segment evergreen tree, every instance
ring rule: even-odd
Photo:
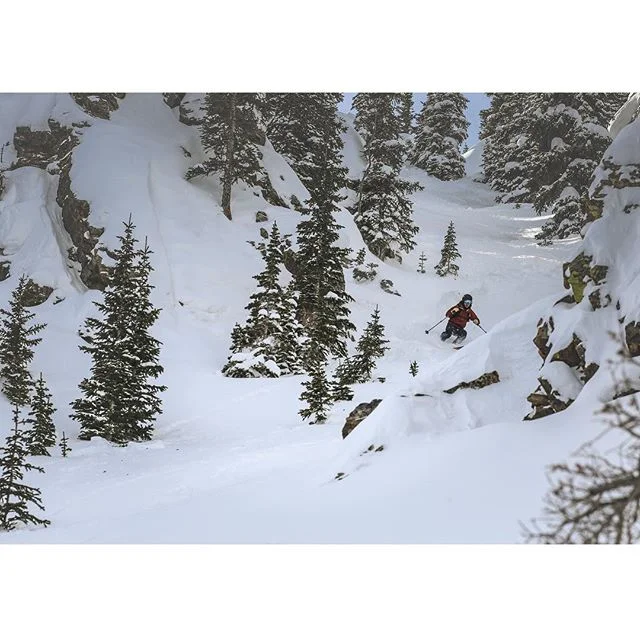
[[[459,179],[465,176],[465,163],[460,150],[461,146],[466,139],[469,123],[465,115],[468,99],[461,93],[429,93],[417,120],[415,143],[410,156],[410,162],[432,175],[444,181]]]
[[[267,134],[275,149],[287,159],[298,176],[312,196],[321,186],[329,173],[337,191],[345,187],[347,170],[343,165],[342,156],[343,144],[342,135],[347,129],[338,112],[338,107],[344,96],[340,93],[277,93],[267,96],[272,111],[267,127]]]
[[[334,401],[350,401],[354,398],[354,393],[350,386],[355,382],[354,377],[354,373],[352,369],[353,361],[350,357],[346,357],[337,367],[333,378],[331,387],[332,397]]]
[[[8,309],[0,308],[0,314],[2,318],[0,324],[0,377],[3,383],[3,392],[12,405],[23,407],[29,403],[30,393],[33,386],[33,380],[28,367],[34,356],[33,348],[40,342],[41,338],[34,336],[45,328],[44,324],[29,324],[36,315],[27,309],[26,300],[26,295],[28,288],[28,279],[22,276],[12,294]]]
[[[425,254],[424,251],[422,251],[419,258],[419,262],[417,270],[417,272],[422,273],[426,273],[426,270],[424,265],[427,259]]]
[[[31,403],[31,409],[25,422],[32,427],[27,433],[29,455],[35,456],[40,455],[49,456],[49,448],[55,446],[56,440],[56,432],[53,420],[53,415],[56,410],[51,399],[51,395],[41,374],[36,382],[34,394]]]
[[[456,276],[460,267],[453,262],[457,259],[461,257],[457,245],[455,229],[453,221],[451,221],[444,239],[444,244],[441,253],[441,260],[434,268],[439,276],[445,276],[449,274]]]
[[[79,387],[83,396],[71,403],[73,411],[71,417],[81,424],[80,439],[98,436],[120,444],[151,439],[155,417],[162,412],[159,394],[167,388],[149,381],[156,378],[164,371],[158,361],[161,343],[147,332],[157,320],[160,310],[151,305],[150,296],[152,288],[148,280],[152,269],[150,261],[151,252],[146,243],[143,250],[136,249],[135,226],[130,219],[125,225],[125,233],[119,237],[120,246],[111,254],[116,262],[104,293],[104,302],[93,302],[104,318],[87,317],[84,330],[79,333],[85,344],[79,348],[92,357],[91,376],[81,381]]]
[[[351,371],[356,382],[368,382],[376,365],[376,360],[384,355],[384,352],[389,349],[386,345],[389,341],[384,338],[384,327],[380,322],[379,309],[377,305],[356,347],[356,352],[352,360]]]
[[[50,521],[36,517],[29,509],[29,505],[33,505],[44,512],[44,507],[42,503],[40,490],[23,483],[25,471],[33,470],[43,474],[44,470],[27,462],[28,450],[28,442],[26,434],[21,428],[20,411],[18,405],[14,405],[13,414],[13,429],[11,433],[6,439],[5,447],[0,449],[0,466],[2,470],[0,477],[0,529],[8,531],[14,530],[21,523],[48,526]]]
[[[365,242],[372,253],[382,260],[389,259],[401,260],[401,252],[409,252],[416,246],[413,238],[418,231],[412,220],[413,205],[408,196],[421,188],[418,183],[405,180],[400,177],[400,172],[405,160],[407,149],[407,140],[402,137],[402,123],[397,111],[397,94],[385,93],[359,93],[354,98],[354,106],[358,111],[354,124],[364,140],[363,154],[367,166],[359,185],[358,201],[355,213],[355,221]]]
[[[207,159],[189,170],[186,176],[188,180],[199,175],[220,174],[222,185],[222,207],[226,217],[232,219],[231,204],[232,187],[239,179],[249,185],[255,185],[258,181],[261,155],[258,146],[265,143],[260,131],[260,95],[256,93],[207,93],[204,102],[205,114],[201,129],[201,143],[207,154]]]
[[[586,221],[585,203],[592,174],[611,140],[606,128],[612,116],[625,101],[621,94],[593,93],[550,93],[542,94],[540,107],[531,126],[531,133],[537,142],[537,153],[533,155],[531,171],[534,179],[541,185],[533,201],[537,213],[552,213],[553,217],[544,225],[537,238],[542,244],[548,244],[554,239],[562,239],[578,233]]]
[[[413,133],[413,93],[400,93],[397,98],[398,106],[398,114],[401,124],[401,132],[407,134]]]
[[[277,224],[274,221],[268,243],[253,244],[259,250],[264,262],[264,270],[254,277],[258,283],[258,287],[246,308],[249,314],[245,325],[235,327],[232,333],[232,353],[222,371],[225,375],[233,377],[276,377],[301,371],[300,343],[302,338],[302,327],[296,319],[296,300],[293,286],[283,289],[280,280],[285,248],[289,245],[286,238],[281,237]]]
[[[336,246],[341,226],[336,222],[335,215],[339,210],[338,205],[340,198],[336,190],[336,184],[329,172],[324,183],[324,189],[318,187],[302,213],[304,217],[297,227],[297,242],[299,248],[296,259],[298,266],[294,281],[297,298],[297,315],[311,341],[315,338],[319,340],[318,344],[327,355],[342,357],[346,355],[346,340],[355,328],[349,319],[350,310],[347,305],[354,299],[346,292],[343,265],[347,250]]]
[[[354,265],[356,266],[360,266],[364,265],[364,263],[366,256],[366,252],[365,248],[361,248],[358,252],[354,261]]]
[[[303,420],[311,419],[310,424],[320,424],[326,421],[329,409],[333,401],[332,383],[328,380],[326,372],[326,353],[322,344],[322,339],[312,332],[310,336],[310,345],[307,358],[307,364],[310,376],[308,380],[302,383],[304,388],[300,396],[300,402],[306,402],[307,406],[301,409],[299,413]]]
[[[65,433],[63,430],[61,440],[59,444],[61,451],[63,457],[67,457],[68,455],[72,450],[70,446],[68,444],[68,437],[67,439]]]
[[[415,377],[418,373],[419,370],[417,361],[412,361],[410,365],[409,371],[412,376]]]

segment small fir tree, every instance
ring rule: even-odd
[[[143,250],[136,249],[135,226],[129,218],[123,235],[119,237],[120,245],[112,254],[116,262],[104,293],[104,302],[93,302],[104,318],[89,317],[79,335],[87,343],[79,348],[89,354],[92,360],[91,375],[79,384],[82,396],[71,403],[72,411],[71,418],[81,423],[80,438],[87,440],[96,435],[119,444],[151,439],[155,419],[161,412],[160,394],[167,388],[150,381],[159,377],[164,370],[158,361],[161,343],[150,334],[149,330],[157,320],[160,310],[153,307],[150,298],[152,287],[148,279],[152,270],[150,259],[151,252],[146,243]]]
[[[68,439],[66,436],[64,431],[63,430],[61,440],[59,444],[61,450],[62,456],[66,458],[68,455],[72,450],[68,443]]]
[[[22,276],[12,294],[8,309],[0,309],[1,320],[0,325],[0,375],[3,385],[3,392],[11,404],[21,407],[28,405],[33,384],[33,380],[28,367],[33,358],[35,346],[40,342],[41,338],[34,336],[44,329],[45,324],[29,324],[36,315],[27,309],[28,278]]]
[[[29,455],[36,456],[50,456],[49,448],[54,447],[56,442],[56,432],[53,420],[53,415],[56,410],[52,402],[50,393],[41,373],[35,384],[35,388],[31,404],[31,409],[25,422],[32,427],[27,433]]]
[[[37,488],[26,485],[23,481],[25,472],[31,470],[43,473],[43,469],[27,462],[29,440],[21,427],[24,423],[20,420],[20,411],[18,406],[14,404],[13,415],[13,428],[11,434],[6,438],[5,447],[0,449],[0,466],[2,470],[0,477],[0,529],[7,531],[14,530],[19,524],[50,525],[49,520],[39,518],[28,510],[31,504],[44,512],[41,496],[41,491]]]
[[[410,365],[409,371],[412,376],[415,377],[418,373],[419,369],[417,361],[412,361]]]
[[[354,383],[353,377],[354,375],[352,369],[353,362],[351,358],[347,357],[337,366],[332,382],[332,396],[334,401],[350,401],[354,398],[354,393],[350,385]]]
[[[384,327],[380,321],[380,315],[378,306],[377,305],[356,347],[356,352],[352,360],[351,369],[356,382],[368,382],[376,365],[376,360],[382,357],[389,348],[386,346],[389,341],[384,338]]]
[[[423,250],[420,255],[419,260],[417,271],[419,273],[425,274],[426,272],[425,265],[424,265],[427,260],[427,259],[425,254]]]
[[[451,221],[444,239],[444,244],[441,253],[441,260],[434,268],[439,276],[445,276],[449,274],[457,276],[459,270],[459,266],[453,262],[461,257],[457,246],[455,228],[452,220]]]
[[[307,360],[307,367],[309,371],[309,379],[302,384],[304,388],[300,396],[300,402],[306,402],[307,406],[301,409],[299,413],[303,420],[310,419],[310,424],[320,424],[325,422],[333,400],[333,389],[332,384],[327,377],[326,368],[326,352],[322,346],[321,340],[312,334],[310,338],[310,345]]]
[[[468,100],[462,93],[429,93],[417,120],[415,142],[409,159],[411,163],[441,180],[454,180],[465,176],[465,162],[461,152],[461,146],[467,138],[468,121],[465,114]]]
[[[296,298],[293,286],[283,288],[280,282],[284,253],[289,244],[287,238],[281,237],[277,224],[274,223],[267,243],[253,244],[260,253],[264,262],[264,270],[254,277],[258,283],[258,288],[251,296],[247,307],[248,317],[245,325],[233,327],[231,354],[223,369],[223,374],[232,377],[274,377],[301,372],[301,353],[302,327],[296,318]]]
[[[365,248],[361,248],[357,253],[354,261],[354,265],[356,266],[360,266],[364,265],[364,263],[366,256],[366,252]]]

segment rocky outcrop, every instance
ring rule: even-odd
[[[4,261],[0,262],[0,282],[5,280],[9,278],[10,274],[10,262],[8,261]]]
[[[548,380],[541,376],[538,379],[539,385],[535,392],[534,392],[527,397],[527,401],[532,405],[533,411],[524,418],[524,420],[532,420],[544,417],[564,410],[574,401],[570,399],[563,399],[558,391],[554,389]]]
[[[375,399],[370,402],[364,402],[359,404],[348,416],[342,430],[342,437],[345,438],[367,417],[377,408],[382,401],[381,399]]]
[[[586,364],[586,350],[584,344],[580,338],[574,333],[571,342],[565,347],[555,352],[551,358],[551,362],[559,361],[576,370],[583,385],[590,380],[599,368],[598,364],[594,362]]]
[[[596,285],[602,284],[605,280],[608,270],[607,266],[597,265],[591,266],[592,257],[588,256],[584,253],[581,253],[570,262],[563,264],[563,283],[565,288],[570,289],[576,302],[580,303],[584,297],[584,292],[588,283],[592,282]]]
[[[268,221],[268,216],[266,212],[261,210],[260,210],[256,212],[255,219],[256,223],[263,223]]]
[[[631,357],[635,357],[640,355],[640,323],[633,321],[625,325],[625,341]]]
[[[398,296],[402,295],[396,290],[392,281],[388,279],[382,279],[379,283],[382,290],[386,292]]]
[[[39,305],[45,302],[54,290],[48,286],[41,286],[35,283],[33,280],[29,279],[26,284],[23,297],[25,306],[30,307]]]
[[[175,108],[179,106],[187,93],[163,93],[163,99],[169,108]]]
[[[554,328],[553,318],[551,316],[547,322],[542,319],[538,321],[536,336],[532,339],[538,350],[538,352],[543,361],[546,360],[551,348],[549,344],[549,337]]]
[[[81,109],[91,116],[103,119],[110,119],[110,115],[119,108],[119,100],[125,97],[126,93],[98,93],[94,94],[86,93],[70,93],[71,96]]]
[[[453,387],[443,390],[446,394],[452,394],[461,389],[480,389],[499,382],[500,380],[498,372],[494,370],[494,371],[485,373],[472,381],[459,383]]]
[[[28,127],[18,127],[14,136],[14,145],[17,157],[11,169],[27,166],[37,167],[60,176],[55,200],[61,209],[63,225],[70,237],[73,245],[68,254],[69,259],[80,264],[80,278],[89,289],[104,289],[108,279],[108,269],[103,264],[98,247],[98,238],[103,234],[104,229],[92,227],[88,221],[90,207],[87,201],[78,199],[73,191],[70,177],[73,151],[79,140],[73,129],[62,125],[54,120],[48,120],[49,130],[35,132]]]

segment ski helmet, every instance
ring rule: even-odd
[[[470,307],[472,304],[472,296],[469,294],[465,294],[462,298],[462,302],[466,307]]]

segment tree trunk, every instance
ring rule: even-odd
[[[232,220],[231,207],[231,194],[233,179],[235,136],[236,114],[236,94],[231,92],[229,102],[229,113],[228,132],[225,162],[225,168],[223,176],[223,183],[222,202],[223,212],[228,219]]]

